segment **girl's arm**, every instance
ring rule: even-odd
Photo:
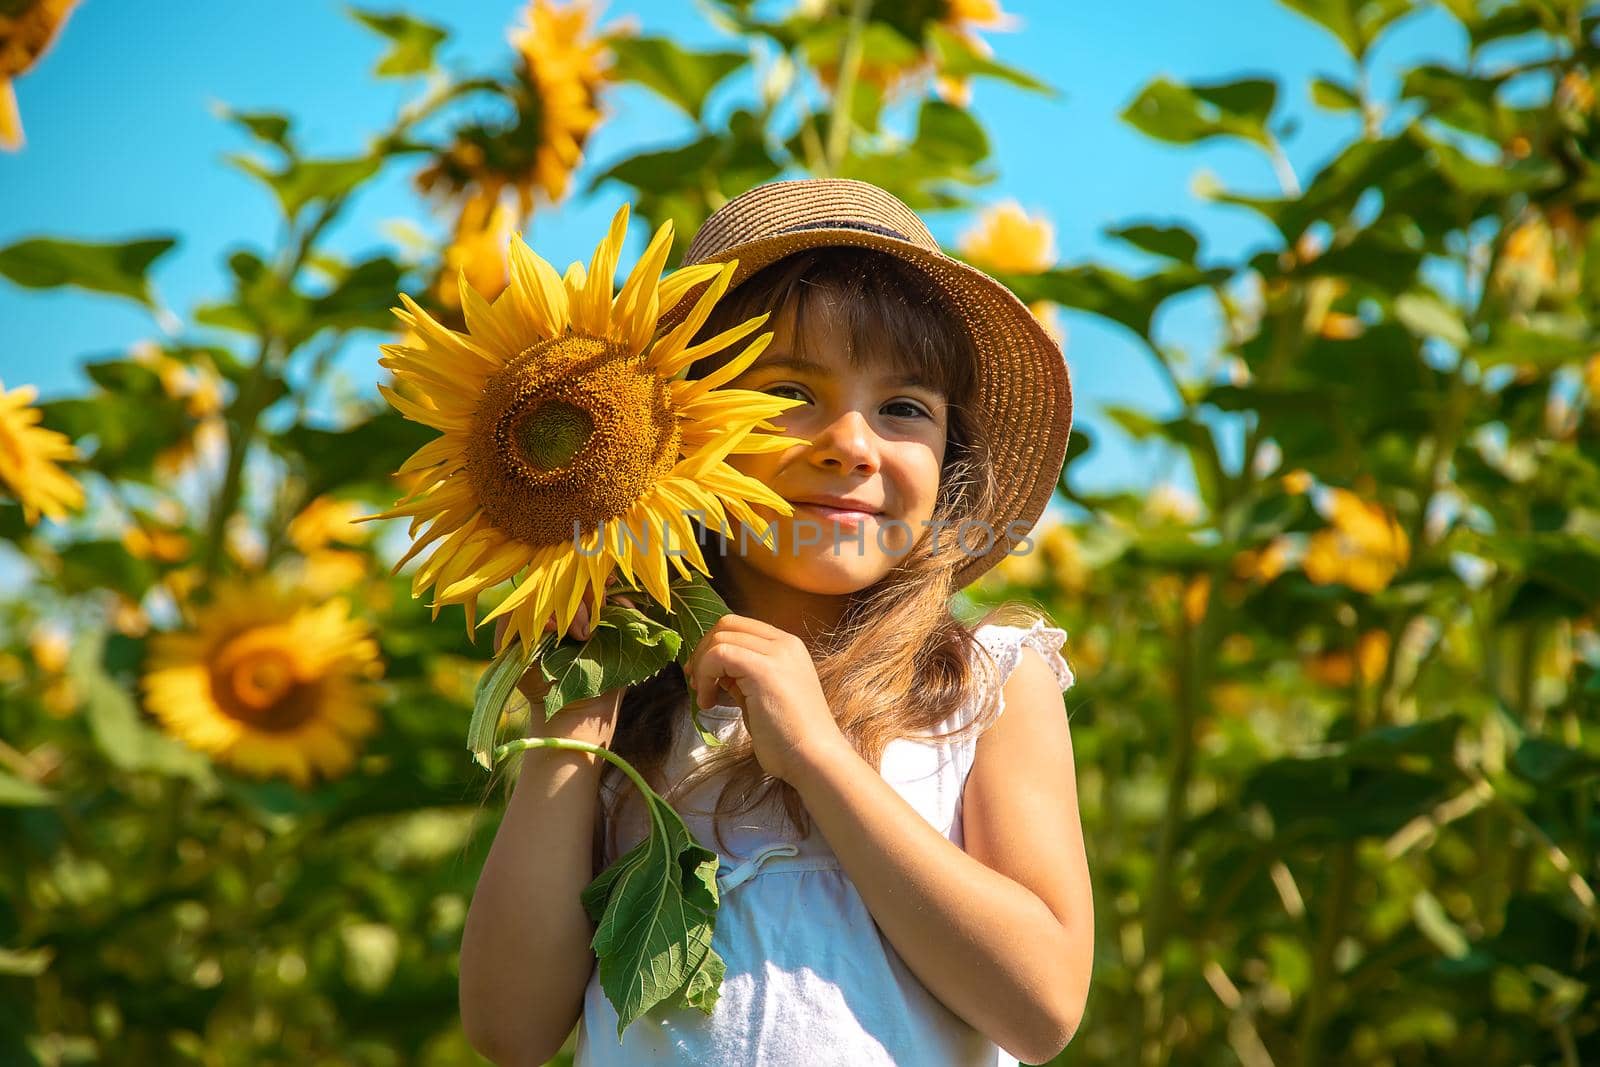
[[[1093,957],[1093,918],[1089,876],[1078,811],[1070,736],[1055,678],[1038,653],[1025,653],[1004,687],[1005,711],[978,742],[976,759],[963,793],[965,852],[932,826],[849,746],[834,746],[812,755],[793,784],[887,939],[928,990],[954,1013],[1020,1060],[1033,1064],[1053,1059],[1069,1043],[1083,1015]]]
[[[590,944],[595,928],[580,902],[580,892],[594,879],[594,832],[597,821],[602,758],[585,752],[531,748],[524,755],[519,777],[474,892],[465,923],[460,956],[459,1007],[464,1034],[474,1049],[500,1067],[540,1067],[557,1053],[580,1016],[585,989],[597,961]],[[614,735],[623,688],[569,705],[546,723],[537,712],[530,717],[529,736],[569,737],[608,747]],[[518,686],[537,710],[542,703],[545,687],[534,670]]]

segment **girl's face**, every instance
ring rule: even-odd
[[[823,299],[808,300],[804,355],[813,365],[797,366],[793,301],[768,320],[774,337],[768,348],[730,386],[805,401],[770,420],[785,434],[812,441],[780,453],[729,456],[730,465],[759,480],[796,506],[790,518],[758,504],[756,512],[776,525],[767,542],[735,525],[726,561],[740,587],[754,591],[778,581],[796,591],[822,596],[844,596],[869,586],[884,577],[927,530],[937,496],[946,447],[948,416],[946,398],[929,384],[903,377],[887,353],[871,353],[862,368],[853,366],[845,351],[846,337],[834,326]],[[874,513],[858,524],[841,521],[809,503],[830,497],[859,502]],[[950,544],[952,534],[941,534],[940,545]]]

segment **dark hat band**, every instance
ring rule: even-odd
[[[905,241],[911,240],[900,232],[891,228],[854,220],[817,220],[786,227],[776,232],[781,234],[806,230],[840,228],[860,230]]]

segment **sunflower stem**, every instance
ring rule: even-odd
[[[825,156],[829,175],[836,175],[848,148],[853,121],[852,100],[863,56],[865,27],[872,0],[853,0],[846,39],[841,58],[839,81],[832,104]]]
[[[273,332],[263,332],[249,376],[241,386],[228,419],[228,450],[223,481],[214,500],[209,519],[202,573],[208,580],[216,576],[228,521],[236,510],[241,490],[243,468],[258,428],[258,418],[267,405],[265,388],[279,339]],[[292,241],[276,271],[279,288],[291,289],[316,240],[341,211],[348,197],[341,195],[330,198],[296,240]]]
[[[547,748],[586,752],[600,756],[617,766],[635,785],[645,795],[654,795],[653,791],[641,775],[624,759],[606,747],[570,738],[543,737],[539,738],[521,738],[506,742],[496,747],[493,754],[494,762],[498,763],[511,754],[533,748]]]

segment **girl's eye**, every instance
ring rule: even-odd
[[[896,400],[885,406],[908,409],[911,413],[909,416],[899,416],[902,417],[929,417],[919,406],[908,401],[902,401]]]
[[[918,405],[907,400],[895,400],[885,405],[886,408],[898,408],[903,409],[907,412],[894,416],[900,418],[932,418],[929,414]],[[784,392],[796,393],[802,401],[808,399],[801,388],[791,385],[774,385],[767,387],[764,391],[770,394],[778,394]]]

